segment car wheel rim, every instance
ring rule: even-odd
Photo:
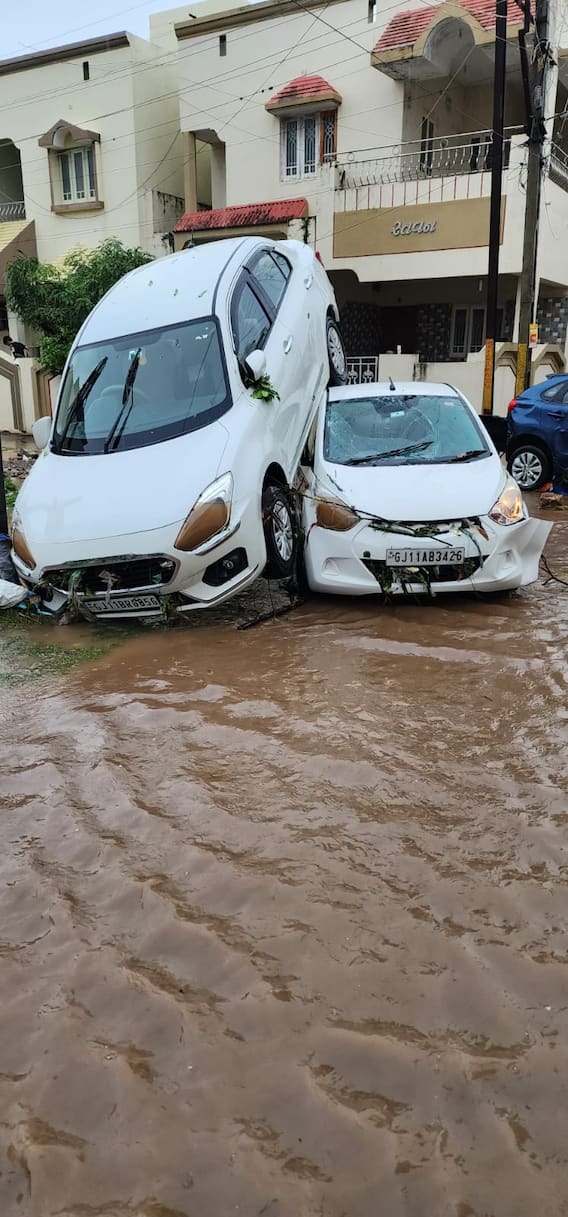
[[[286,505],[281,502],[276,502],[272,509],[272,531],[275,546],[280,557],[285,562],[289,561],[292,557],[294,545],[294,540],[292,523],[289,512]]]
[[[328,331],[328,342],[329,356],[332,364],[336,372],[341,375],[345,372],[345,357],[342,342],[339,334],[335,327],[331,326]]]
[[[512,462],[511,471],[513,476],[522,487],[532,487],[541,477],[543,472],[542,461],[535,453],[527,452],[521,452],[515,456]]]

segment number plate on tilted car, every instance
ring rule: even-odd
[[[455,565],[463,564],[465,557],[465,549],[461,547],[435,547],[431,547],[388,549],[386,553],[386,565],[397,567],[417,567],[434,566],[450,564]]]
[[[111,613],[128,611],[137,612],[160,609],[160,599],[155,595],[148,594],[144,595],[120,596],[107,599],[87,599],[83,600],[84,607],[92,613],[99,615]]]

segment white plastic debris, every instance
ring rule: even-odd
[[[0,578],[0,609],[5,609],[14,607],[21,603],[26,598],[27,594],[26,590],[18,584]]]

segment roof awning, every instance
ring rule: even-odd
[[[291,220],[300,219],[308,214],[308,201],[304,198],[293,199],[233,206],[217,209],[185,213],[177,223],[173,231],[177,234],[210,231],[224,236],[231,235],[234,229],[235,235],[241,235],[242,230],[268,229],[288,224]]]
[[[304,75],[293,80],[281,88],[266,102],[265,107],[268,112],[282,116],[323,109],[337,109],[342,101],[342,96],[329,82],[319,75]]]
[[[495,0],[446,0],[441,4],[399,12],[391,19],[371,54],[371,64],[395,79],[418,79],[457,76],[461,67],[467,64],[468,84],[480,83],[485,72],[489,76],[492,70],[490,56],[495,44]],[[507,38],[517,38],[517,31],[523,20],[523,15],[515,0],[507,0]]]
[[[0,222],[0,292],[4,294],[5,286],[5,271],[8,263],[20,255],[31,257],[37,256],[37,251],[34,221],[21,220]]]

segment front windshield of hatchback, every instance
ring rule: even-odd
[[[346,398],[327,402],[323,446],[325,460],[348,465],[383,465],[441,463],[478,460],[491,454],[482,430],[462,400],[455,396],[389,393],[384,395]]]
[[[209,317],[168,327],[150,330],[78,348],[73,352],[63,386],[52,444],[53,451],[67,455],[85,455],[117,452],[158,443],[206,426],[230,408],[231,399],[216,319]]]

